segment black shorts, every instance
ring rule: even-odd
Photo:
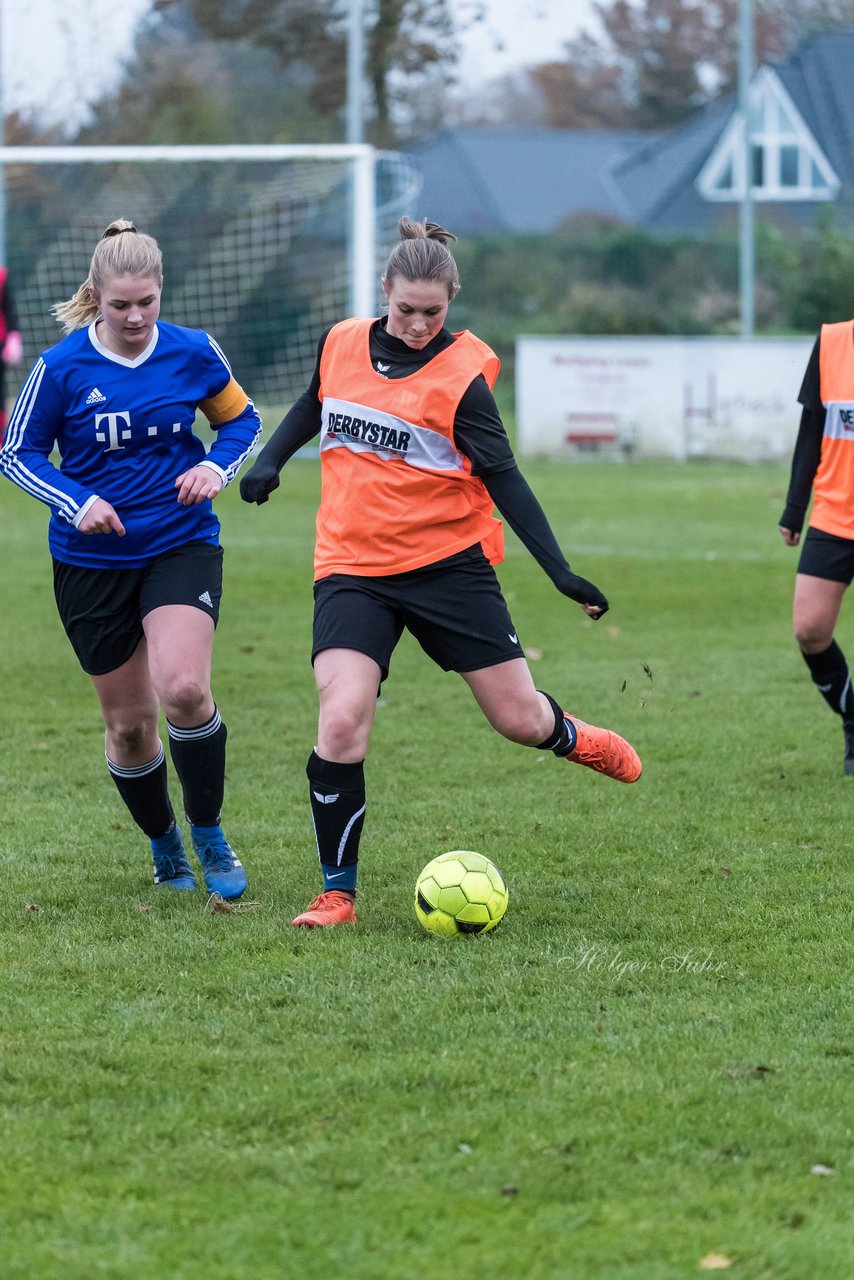
[[[443,671],[469,672],[524,656],[494,571],[478,545],[438,562],[409,572],[379,577],[333,574],[316,582],[312,660],[324,648],[345,648],[365,653],[376,661],[386,679],[393,651],[405,627]]]
[[[803,541],[797,572],[803,574],[850,585],[854,577],[854,540],[840,537],[809,526]]]
[[[166,552],[142,568],[109,569],[74,566],[54,560],[54,592],[61,620],[83,670],[90,675],[101,675],[116,670],[131,658],[143,636],[142,620],[149,612],[163,605],[181,604],[193,606],[208,614],[217,624],[222,590],[222,547],[206,543],[192,542]]]

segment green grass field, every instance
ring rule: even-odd
[[[210,914],[204,893],[171,895],[152,887],[146,842],[130,826],[104,768],[98,710],[55,617],[45,539],[46,510],[5,483],[0,488],[4,549],[0,619],[3,1017],[0,1026],[0,1274],[4,1280],[416,1280],[429,1275],[504,1280],[681,1280],[717,1266],[741,1280],[849,1280],[854,1273],[851,827],[854,781],[843,777],[841,728],[812,689],[790,633],[790,601],[796,558],[775,532],[787,480],[783,467],[654,463],[525,466],[573,565],[610,595],[612,611],[596,625],[556,591],[511,535],[501,579],[538,682],[584,718],[619,729],[638,746],[646,767],[633,788],[499,740],[482,720],[461,680],[440,672],[405,637],[383,692],[372,746],[357,928],[297,932],[288,922],[319,886],[303,771],[316,726],[310,660],[312,518],[319,484],[316,462],[295,460],[266,508],[244,507],[234,487],[221,498],[227,590],[216,649],[215,692],[231,735],[225,825],[250,872],[246,906]],[[506,873],[512,901],[502,927],[487,936],[443,942],[421,931],[410,903],[417,871],[438,852],[460,847],[486,851]],[[850,613],[839,638],[854,653]]]

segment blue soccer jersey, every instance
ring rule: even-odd
[[[0,453],[0,469],[9,479],[50,507],[49,544],[52,555],[61,562],[88,567],[141,567],[164,552],[190,541],[218,542],[219,523],[209,500],[185,507],[177,502],[176,477],[202,462],[214,468],[226,484],[233,478],[260,435],[261,425],[257,411],[233,377],[224,353],[207,333],[158,321],[147,348],[132,360],[113,353],[98,340],[94,324],[74,332],[39,357],[18,396]],[[82,535],[76,527],[96,497],[112,504],[127,534]],[[208,452],[193,431],[197,408],[208,418],[217,435]],[[58,468],[50,458],[55,448],[61,459]]]

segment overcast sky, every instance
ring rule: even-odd
[[[85,115],[86,104],[112,89],[119,80],[122,62],[129,52],[138,23],[150,12],[150,0],[0,0],[3,17],[2,40],[3,101],[6,115],[16,109],[27,115],[37,115],[40,124],[49,125],[66,120],[79,123]]]
[[[122,63],[129,53],[136,29],[150,12],[151,0],[0,0],[2,19],[2,45],[3,101],[6,114],[16,109],[46,125],[65,121],[76,124],[84,119],[87,104],[113,89],[120,77]],[[591,0],[484,0],[487,18],[467,31],[461,43],[460,79],[467,87],[521,66],[548,60],[561,53],[562,44],[583,26],[592,27]],[[452,8],[461,18],[472,10],[473,0],[450,0]]]
[[[522,66],[545,62],[561,55],[563,44],[577,34],[583,26],[592,31],[596,29],[591,0],[484,0],[487,18],[467,30],[462,41],[460,71],[470,81],[489,79]],[[472,7],[466,0],[450,0],[452,9],[462,15]]]

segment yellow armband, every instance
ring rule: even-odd
[[[199,407],[211,424],[215,426],[230,421],[243,413],[249,403],[249,399],[240,385],[231,377],[228,383],[219,393],[200,402]]]

